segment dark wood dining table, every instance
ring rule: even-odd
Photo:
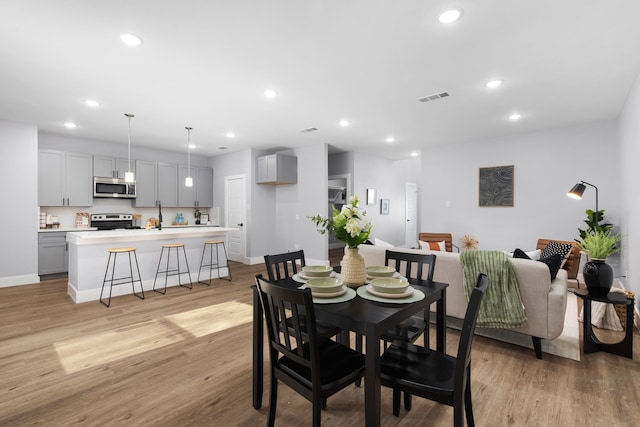
[[[365,337],[365,374],[364,378],[365,398],[365,418],[366,426],[380,426],[381,393],[380,370],[380,342],[381,334],[436,302],[436,349],[445,353],[446,331],[445,317],[446,313],[446,289],[449,285],[445,283],[409,279],[412,287],[423,292],[425,296],[422,300],[408,303],[387,303],[368,300],[357,295],[349,301],[338,303],[314,304],[316,318],[324,323],[338,327],[345,331],[352,331]],[[253,405],[255,409],[261,408],[263,389],[263,320],[263,315],[257,287],[252,285],[254,294],[253,303]],[[290,278],[278,282],[285,286],[298,287],[302,284]]]

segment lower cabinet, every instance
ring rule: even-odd
[[[47,232],[38,234],[38,274],[43,275],[68,272],[68,252],[66,238],[66,232]]]

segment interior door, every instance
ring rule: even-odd
[[[406,183],[405,194],[406,207],[405,240],[405,245],[412,247],[416,247],[417,245],[418,234],[417,227],[417,183]]]
[[[246,258],[245,239],[246,239],[245,232],[246,193],[245,188],[246,175],[225,176],[225,226],[238,229],[235,231],[229,232],[227,244],[228,258],[233,261],[244,263]]]

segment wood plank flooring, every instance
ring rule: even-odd
[[[251,407],[251,320],[247,318],[253,300],[250,289],[255,274],[265,272],[262,265],[251,266],[232,263],[233,282],[215,280],[211,287],[195,283],[193,289],[170,287],[165,296],[148,291],[143,301],[131,295],[114,298],[110,309],[96,302],[76,304],[66,295],[66,279],[0,289],[0,426],[111,426],[253,426],[266,424],[268,401],[268,379],[265,375],[265,397],[263,407],[256,411]],[[638,424],[640,395],[640,340],[635,333],[634,360],[603,353],[584,355],[579,362],[544,354],[544,360],[536,360],[532,350],[476,336],[473,347],[472,384],[476,423],[480,426],[630,426]],[[412,412],[401,411],[399,419],[391,415],[391,392],[383,388],[382,426],[452,425],[452,412],[450,408],[415,398]],[[323,426],[363,426],[364,389],[353,386],[328,400],[328,408],[323,413]],[[311,424],[310,404],[282,384],[279,389],[276,426],[307,426]],[[447,330],[447,347],[451,353],[457,348],[458,331]]]

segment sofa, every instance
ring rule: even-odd
[[[511,258],[514,267],[527,320],[524,325],[510,330],[531,336],[537,359],[542,359],[541,339],[552,340],[558,337],[563,331],[567,297],[567,271],[562,269],[558,271],[555,279],[551,281],[549,269],[544,263],[525,259]],[[463,272],[459,253],[432,251],[436,256],[436,262],[434,274],[434,281],[448,283],[446,299],[446,306],[447,316],[456,318],[463,319],[466,311],[467,303],[463,287]],[[385,265],[385,250],[413,253],[426,253],[419,249],[414,249],[369,245],[360,245],[359,253],[363,256],[366,266],[379,265]]]

